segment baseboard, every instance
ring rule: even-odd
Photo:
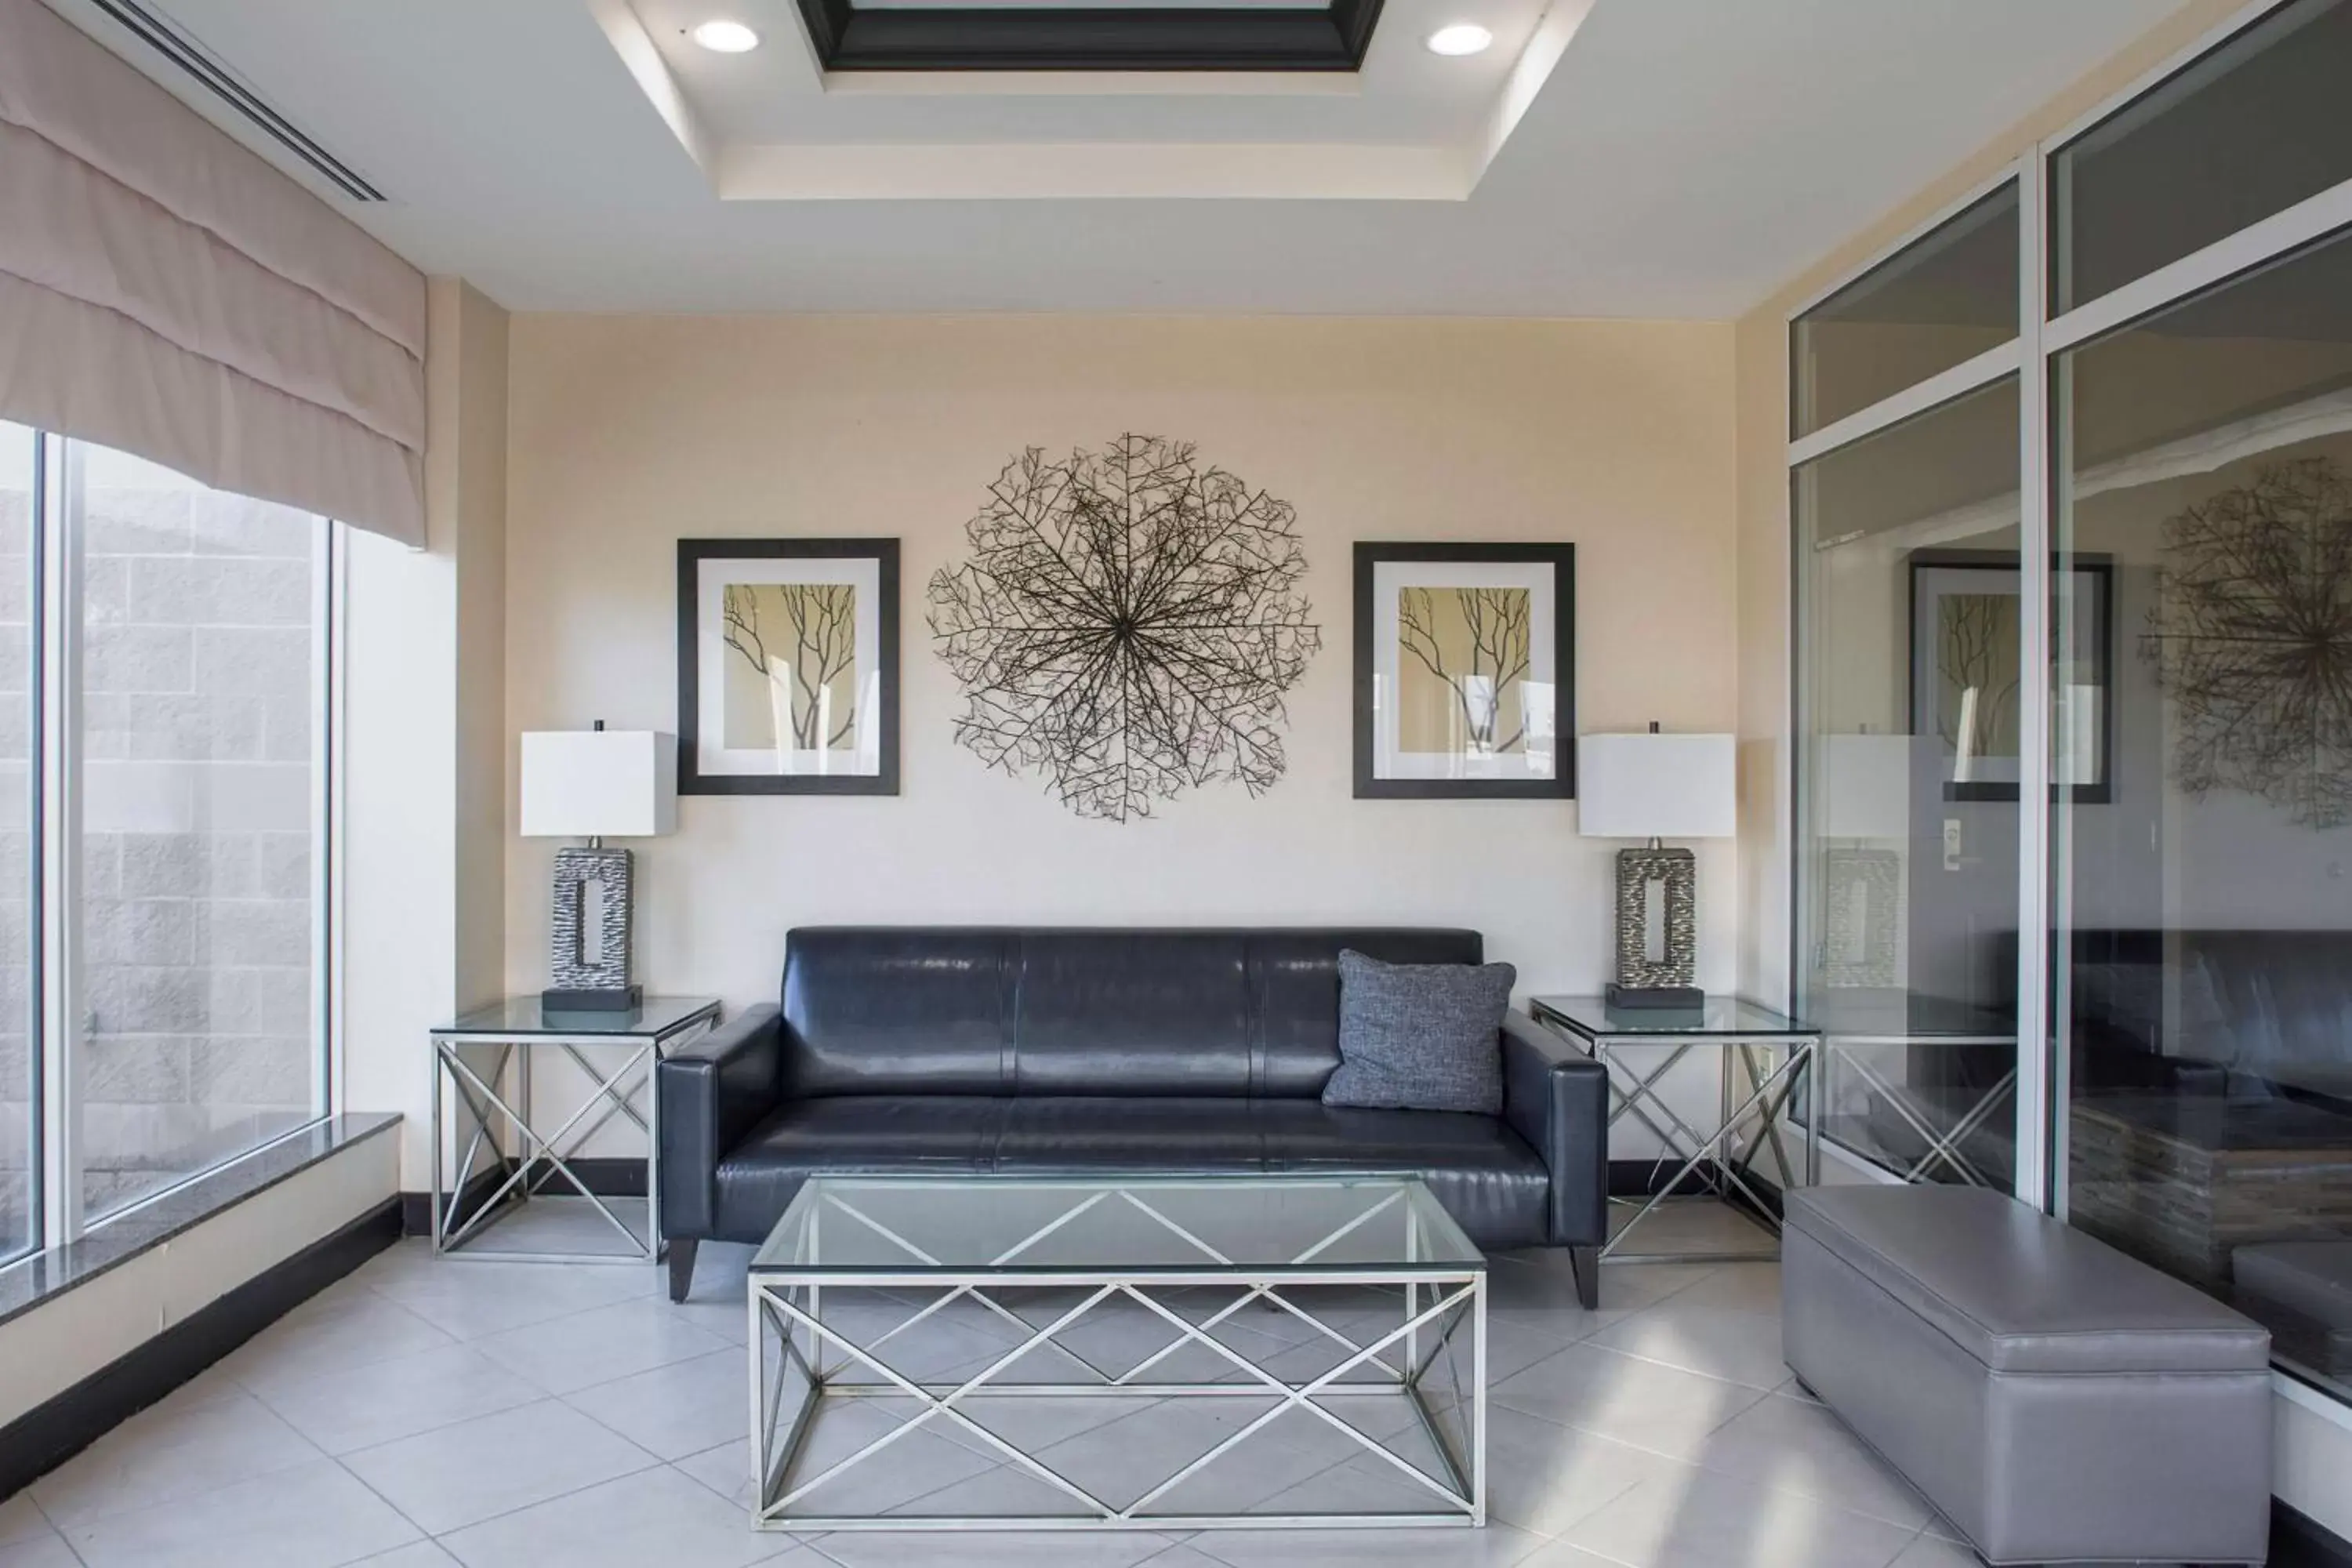
[[[0,1428],[0,1497],[9,1496],[68,1458],[130,1416],[163,1399],[298,1305],[347,1275],[400,1238],[399,1205],[388,1198],[381,1205],[232,1289],[68,1389]]]
[[[2284,1501],[2273,1499],[2271,1549],[2268,1568],[2352,1568],[2352,1542],[2347,1542]]]
[[[1676,1196],[1709,1196],[1720,1183],[1716,1162],[1704,1160],[1677,1184],[1672,1180],[1682,1166],[1680,1159],[1669,1163],[1653,1160],[1611,1160],[1608,1165],[1608,1192],[1612,1197],[1649,1197],[1669,1193]],[[1778,1185],[1756,1172],[1744,1173],[1743,1179],[1776,1221],[1781,1215],[1781,1194]]]
[[[643,1198],[646,1195],[646,1163],[641,1157],[580,1157],[566,1162],[594,1196]],[[403,1233],[413,1237],[431,1235],[431,1194],[422,1192],[404,1192],[399,1196]],[[484,1172],[469,1183],[462,1207],[467,1208],[485,1200],[511,1175],[515,1163],[509,1159]],[[558,1174],[539,1189],[551,1195],[576,1195],[575,1190]]]

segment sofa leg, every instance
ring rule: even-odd
[[[1585,1310],[1598,1310],[1600,1303],[1601,1249],[1598,1246],[1574,1246],[1570,1248],[1571,1264],[1576,1280],[1580,1303]]]
[[[682,1303],[687,1300],[692,1285],[694,1264],[698,1242],[691,1239],[673,1239],[667,1243],[669,1288],[669,1298],[673,1303]]]

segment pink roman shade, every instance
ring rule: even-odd
[[[415,544],[423,544],[425,281],[414,268],[36,0],[0,0],[0,417],[130,451],[225,489],[303,508]]]

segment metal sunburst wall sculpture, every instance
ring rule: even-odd
[[[2194,795],[2222,786],[2255,793],[2315,829],[2352,822],[2352,485],[2331,460],[2312,458],[2267,467],[2250,486],[2225,492],[2168,521],[2165,526],[2166,563],[2141,648],[2176,710],[2176,782]]]
[[[1285,772],[1285,697],[1320,645],[1300,583],[1306,568],[1291,506],[1197,458],[1192,445],[1128,434],[1105,447],[1051,459],[1036,447],[1008,463],[966,530],[972,554],[963,565],[937,572],[929,583],[929,626],[967,700],[954,737],[994,768],[1042,771],[1063,803],[1080,815],[1117,821],[1150,815],[1153,803],[1221,778],[1240,783],[1255,796]]]

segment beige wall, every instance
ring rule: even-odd
[[[347,1109],[404,1112],[402,1188],[425,1190],[431,1077],[426,1031],[463,1005],[498,991],[506,946],[502,918],[506,736],[499,648],[502,638],[506,421],[507,314],[490,300],[456,279],[433,279],[428,294],[426,549],[415,551],[376,534],[350,533],[345,613],[342,871],[341,1102]]]
[[[1530,989],[1595,988],[1607,975],[1613,842],[1580,840],[1572,805],[1549,802],[1359,802],[1351,799],[1351,541],[1564,539],[1579,545],[1579,727],[1724,731],[1735,718],[1731,330],[1723,324],[1267,320],[521,318],[513,321],[506,717],[511,728],[675,725],[675,542],[680,536],[877,534],[903,540],[903,793],[898,797],[688,797],[675,837],[639,842],[638,966],[651,987],[718,993],[737,1005],[773,995],[785,930],[817,921],[1411,921],[1478,926]],[[925,580],[964,554],[961,530],[1003,464],[1025,445],[1098,444],[1129,430],[1174,437],[1296,506],[1324,647],[1290,698],[1289,773],[1261,799],[1221,784],[1181,797],[1153,820],[1116,826],[1073,816],[1033,777],[992,773],[950,738],[960,696],[922,622]],[[549,840],[509,844],[508,982],[520,991],[544,984]],[[1702,845],[1702,981],[1727,988],[1735,967],[1731,845]]]
[[[463,419],[459,421],[456,510],[457,685],[456,998],[461,1007],[493,1001],[502,993],[505,965],[504,851],[509,748],[504,683],[498,676],[504,653],[507,467],[509,340],[508,314],[470,287],[460,287]]]

